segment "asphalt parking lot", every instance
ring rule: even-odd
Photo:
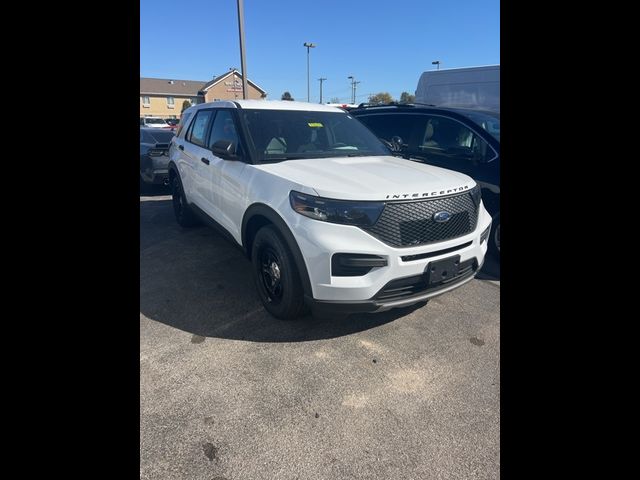
[[[452,292],[431,300],[426,306],[351,317],[347,321],[307,318],[292,323],[276,320],[264,311],[253,286],[249,263],[235,247],[210,227],[183,230],[174,221],[170,197],[159,192],[140,198],[140,479],[259,479],[498,479],[500,472],[500,288],[498,263],[490,258],[477,279]]]

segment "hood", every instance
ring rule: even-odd
[[[461,173],[429,165],[391,156],[372,156],[368,157],[348,157],[290,160],[272,164],[254,165],[259,169],[313,189],[319,196],[327,198],[351,200],[406,200],[437,197],[471,189],[476,183],[469,177]]]

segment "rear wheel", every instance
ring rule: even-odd
[[[171,182],[172,202],[177,223],[181,226],[187,228],[195,226],[199,224],[198,220],[186,201],[181,181],[178,175],[175,175]]]
[[[284,320],[292,320],[301,316],[304,311],[304,300],[300,277],[291,253],[286,243],[273,225],[268,225],[261,228],[257,233],[253,242],[251,257],[253,265],[253,274],[259,296],[267,311],[275,317]]]

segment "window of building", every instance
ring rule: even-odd
[[[175,100],[174,102],[174,97],[170,96],[168,97],[167,98],[167,104],[168,108],[174,108]]]
[[[143,96],[141,97],[142,101],[143,107],[148,108],[150,105],[150,97],[148,96]]]

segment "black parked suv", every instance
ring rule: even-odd
[[[470,176],[482,187],[482,197],[486,208],[493,218],[490,248],[499,255],[500,249],[500,122],[499,113],[470,109],[439,107],[417,104],[363,105],[348,112],[362,122],[399,155],[409,159],[461,172]]]

